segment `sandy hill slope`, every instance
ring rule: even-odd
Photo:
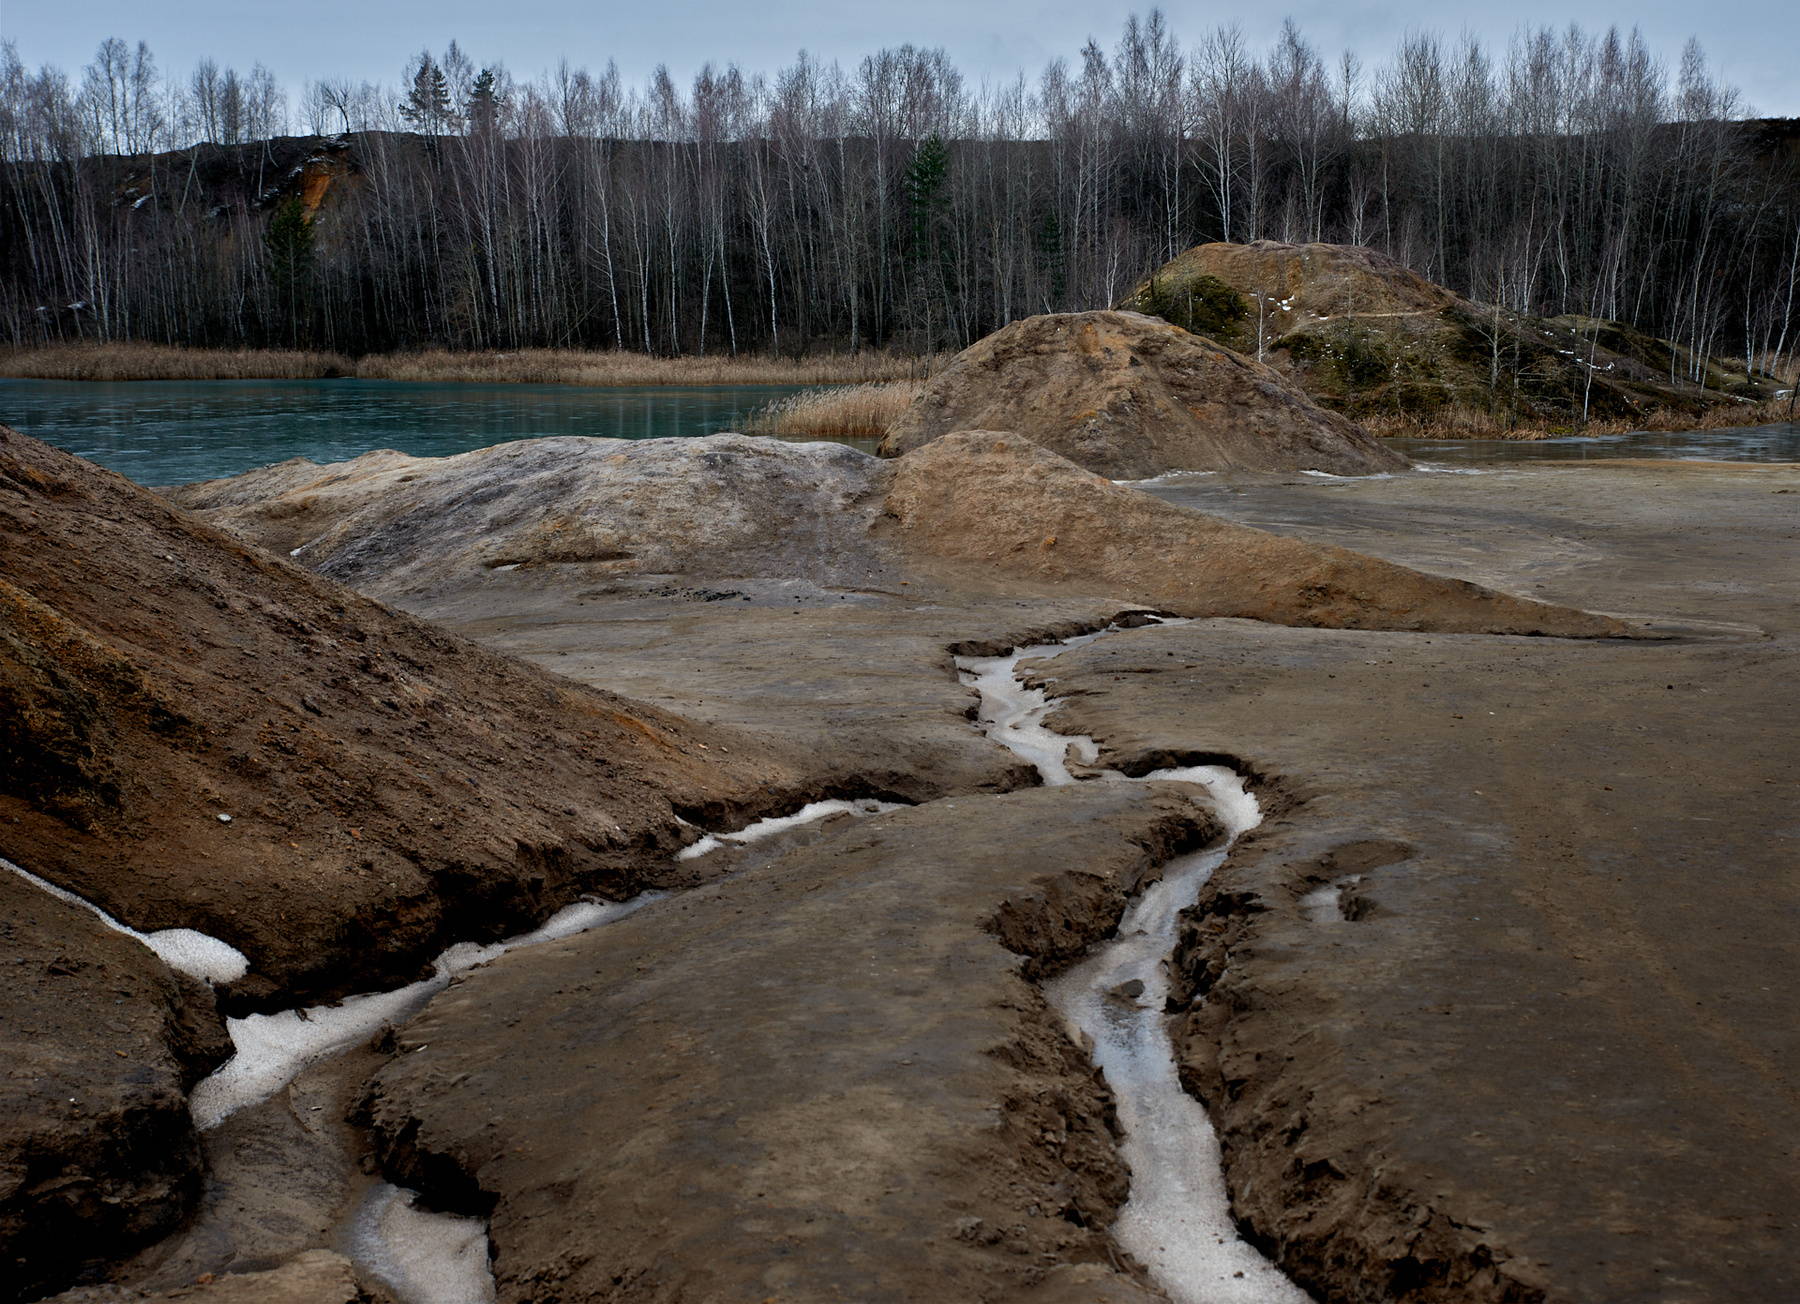
[[[1145,279],[1119,306],[1155,315],[1268,363],[1326,407],[1354,416],[1384,414],[1428,416],[1453,408],[1524,420],[1566,420],[1581,415],[1628,418],[1664,409],[1695,415],[1711,405],[1773,397],[1774,381],[1708,366],[1705,386],[1687,381],[1688,353],[1621,323],[1574,317],[1542,319],[1468,301],[1370,248],[1328,244],[1293,245],[1264,240],[1244,245],[1213,243],[1190,248]]]
[[[333,467],[293,462],[242,477],[170,490],[175,499],[254,540],[390,600],[480,587],[491,579],[587,591],[597,583],[644,587],[758,576],[850,590],[905,581],[914,594],[1080,594],[1110,597],[1186,616],[1238,616],[1296,625],[1606,636],[1624,632],[1617,622],[1492,592],[1479,586],[1221,521],[1114,483],[1015,433],[963,430],[940,437],[895,460],[881,460],[835,445],[798,445],[736,435],[637,442],[564,438],[508,444],[440,460],[379,453]]]
[[[1033,317],[1012,323],[963,351],[889,428],[880,451],[896,457],[955,430],[1014,431],[1086,468],[1113,479],[1145,479],[1171,471],[1316,471],[1352,475],[1399,470],[1408,463],[1344,418],[1321,408],[1281,375],[1244,356],[1135,312],[1087,312]]]

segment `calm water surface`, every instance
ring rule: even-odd
[[[1537,460],[1600,460],[1622,458],[1656,458],[1750,462],[1800,462],[1800,423],[1790,422],[1760,426],[1684,432],[1643,432],[1587,437],[1561,437],[1536,441],[1391,439],[1383,441],[1416,461],[1450,465]]]
[[[373,449],[391,448],[419,456],[445,456],[512,440],[554,435],[583,435],[633,439],[696,436],[736,429],[755,411],[801,386],[587,388],[556,385],[392,382],[351,380],[275,381],[72,382],[0,379],[0,421],[150,485],[176,484],[231,475],[299,455],[320,463],[347,460]],[[1550,459],[1667,458],[1757,462],[1800,462],[1800,422],[1736,429],[1523,441],[1483,440],[1387,440],[1416,461],[1452,465]],[[841,441],[873,453],[874,440]]]
[[[556,385],[392,382],[355,380],[74,382],[0,379],[0,421],[149,485],[168,485],[226,476],[297,456],[321,463],[346,460],[375,449],[392,448],[417,456],[445,456],[513,440],[555,435],[577,435],[635,439],[705,435],[739,428],[751,413],[801,386],[591,388]]]

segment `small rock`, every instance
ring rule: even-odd
[[[228,824],[232,822],[232,816],[225,813],[218,813],[217,820],[223,824]]]

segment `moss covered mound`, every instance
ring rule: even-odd
[[[1120,307],[1154,315],[1258,359],[1298,384],[1321,405],[1362,420],[1390,415],[1429,420],[1454,413],[1482,415],[1502,424],[1560,422],[1584,417],[1634,420],[1669,411],[1697,416],[1711,406],[1772,398],[1772,379],[1728,370],[1715,359],[1697,371],[1687,350],[1644,334],[1623,323],[1571,316],[1545,319],[1478,304],[1428,280],[1375,250],[1357,246],[1257,241],[1247,245],[1207,244],[1190,248],[1139,284]]]

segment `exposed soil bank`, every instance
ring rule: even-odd
[[[194,928],[243,952],[250,972],[219,987],[220,1002],[235,1013],[409,981],[450,940],[491,940],[536,922],[585,891],[624,896],[647,884],[699,878],[672,858],[695,835],[680,816],[741,821],[788,804],[793,791],[830,783],[763,744],[566,681],[495,654],[246,545],[110,473],[0,427],[0,854],[142,931]],[[23,985],[6,1014],[16,1021],[15,1105],[0,1122],[0,1225],[8,1295],[62,1284],[90,1258],[112,1258],[178,1223],[199,1191],[199,1155],[184,1093],[225,1052],[212,991],[173,976],[149,949],[8,873],[0,874],[10,951]]]
[[[1782,488],[1800,488],[1800,471],[1664,466],[1546,468],[1385,482],[1167,490],[1210,507],[1424,565],[1463,551],[1489,582],[1531,582],[1559,600],[1688,622],[1691,636],[1660,646],[1310,631],[1228,621],[1144,631],[1067,652],[1055,660],[1058,728],[1094,734],[1107,761],[1127,766],[1188,749],[1249,757],[1282,781],[1263,796],[1271,817],[1214,877],[1185,934],[1180,965],[1196,998],[1185,1028],[1184,1075],[1214,1112],[1237,1212],[1294,1278],[1329,1300],[1735,1301],[1793,1296],[1800,1193],[1800,1102],[1787,1064],[1795,1049],[1800,751],[1790,724],[1800,700],[1800,542]]]
[[[723,735],[505,659],[244,544],[108,472],[0,427],[0,693],[4,693],[0,853],[142,930],[189,926],[228,942],[249,957],[252,972],[229,990],[236,1005],[263,1006],[405,981],[450,940],[491,940],[542,918],[585,891],[625,896],[664,873],[672,853],[691,839],[677,815],[767,810],[801,773],[748,739]]]
[[[0,1298],[56,1287],[75,1266],[166,1236],[179,1225],[203,1183],[201,1150],[187,1111],[186,1091],[232,1052],[210,990],[196,980],[174,976],[146,946],[106,926],[86,910],[58,900],[0,867],[0,944],[4,944],[4,999],[0,1001],[0,1040],[8,1049],[0,1084]]]

